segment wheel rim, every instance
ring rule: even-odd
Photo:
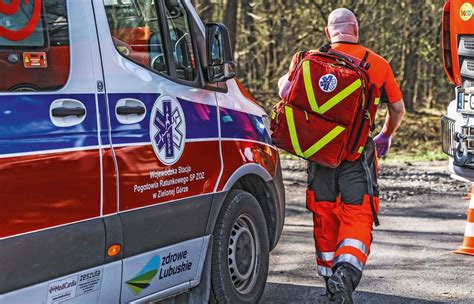
[[[229,264],[229,270],[232,282],[237,291],[242,294],[248,294],[253,288],[257,280],[257,260],[260,255],[260,249],[258,236],[256,233],[255,225],[249,217],[245,215],[241,215],[234,223],[230,234],[228,250]]]
[[[35,88],[27,86],[22,86],[24,87],[19,87],[13,90],[15,92],[34,92],[39,91],[35,89]]]

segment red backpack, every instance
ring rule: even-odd
[[[368,52],[362,61],[347,56],[332,50],[325,52],[321,51],[300,53],[300,59],[290,80],[291,84],[288,100],[283,101],[274,111],[271,125],[273,142],[278,147],[292,154],[327,167],[338,167],[343,160],[355,161],[362,155],[367,139],[374,127],[375,114],[380,100],[380,91],[370,80],[366,71],[370,66],[366,63]]]

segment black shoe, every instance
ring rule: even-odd
[[[347,268],[343,265],[339,267],[329,279],[327,285],[328,292],[334,295],[334,302],[337,304],[353,304],[352,291],[353,293],[353,284],[350,276],[350,272]]]
[[[327,296],[325,295],[327,294],[321,294],[323,295],[319,295],[315,300],[315,303],[318,304],[332,304],[335,302],[329,301],[329,300]],[[312,301],[311,303],[313,303]]]
[[[324,277],[325,282],[326,290],[324,295],[326,296],[327,300],[332,302],[335,301],[335,294],[330,290],[328,285],[329,277]]]
[[[321,294],[315,299],[315,303],[318,304],[329,304],[334,303],[335,298],[334,294],[329,291],[328,284],[329,277],[324,277],[325,283],[326,289],[325,287],[325,292]]]

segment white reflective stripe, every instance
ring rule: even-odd
[[[322,261],[331,261],[335,258],[334,257],[335,252],[324,252],[316,251],[316,254],[319,260],[320,259]]]
[[[474,237],[474,223],[467,222],[466,224],[465,235],[467,237]]]
[[[357,249],[363,253],[367,258],[369,253],[369,252],[367,247],[360,241],[356,239],[348,238],[343,240],[337,245],[337,249],[342,248],[340,247],[348,246],[353,247]]]
[[[331,268],[322,266],[317,266],[318,274],[322,276],[328,277],[332,276],[333,272]]]
[[[350,254],[344,254],[337,256],[334,261],[334,265],[336,265],[339,263],[344,262],[348,263],[352,265],[361,271],[363,271],[364,266],[362,262],[360,261],[354,256]]]

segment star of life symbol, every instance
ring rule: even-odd
[[[150,136],[154,151],[160,161],[166,165],[171,165],[177,162],[184,150],[186,134],[186,129],[184,113],[178,101],[170,97],[162,97],[156,101],[152,111],[150,126]]]
[[[322,76],[319,81],[319,85],[322,91],[329,93],[335,90],[337,86],[338,82],[336,77],[332,74],[327,74],[323,76]]]

